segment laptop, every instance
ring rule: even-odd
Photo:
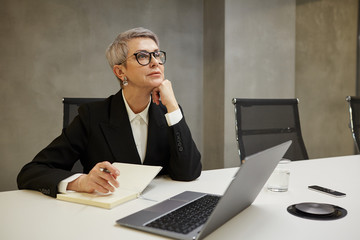
[[[128,227],[180,240],[195,239],[202,239],[214,231],[226,222],[238,214],[251,205],[259,193],[277,165],[291,144],[292,140],[253,155],[245,159],[246,161],[241,166],[225,192],[222,196],[206,193],[187,191],[181,193],[157,204],[120,219],[116,221],[117,224]]]

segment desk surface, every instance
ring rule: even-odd
[[[291,172],[289,191],[284,193],[276,193],[263,189],[253,204],[210,235],[206,239],[312,239],[360,239],[360,209],[359,205],[360,195],[360,155],[319,159],[293,162],[288,165]],[[4,192],[0,192],[0,239],[62,239],[166,239],[158,236],[122,227],[115,224],[116,220],[174,195],[186,190],[198,191],[222,194],[225,190],[237,168],[229,168],[216,170],[204,171],[198,180],[191,182],[178,182],[165,178],[158,178],[152,181],[148,188],[144,192],[143,197],[123,204],[110,210],[89,206],[60,201],[46,196],[34,191],[23,190]],[[318,221],[302,219],[289,214],[286,210],[287,206],[301,202],[319,202],[337,205],[348,210],[348,215],[342,219],[331,221]],[[314,184],[320,185],[344,192],[348,195],[343,198],[337,198],[308,190],[306,186]]]

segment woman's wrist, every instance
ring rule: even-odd
[[[81,179],[85,176],[83,175],[79,177],[73,181],[68,183],[67,190],[78,191],[80,191],[80,183]]]
[[[169,113],[173,112],[179,109],[179,107],[177,103],[175,104],[169,104],[166,106],[168,114]]]

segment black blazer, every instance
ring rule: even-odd
[[[24,166],[18,175],[17,181],[19,189],[30,189],[37,190],[54,198],[58,192],[57,187],[60,181],[74,174],[71,170],[75,163],[79,158],[84,168],[84,173],[88,173],[96,164],[103,161],[141,164],[132,133],[131,127],[122,94],[120,90],[116,95],[110,96],[107,100],[82,105],[79,109],[79,114],[67,128],[62,130],[62,134],[58,137],[39,153],[35,157],[32,161]],[[178,123],[169,127],[164,116],[167,111],[165,106],[151,103],[149,109],[148,135],[146,155],[144,161],[144,165],[153,165],[164,166],[160,174],[167,174],[174,180],[188,181],[193,180],[200,176],[202,166],[200,160],[201,156],[193,140],[189,129],[184,118]]]

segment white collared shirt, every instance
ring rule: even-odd
[[[127,102],[122,91],[122,97],[123,97],[128,114],[136,146],[142,163],[143,163],[146,153],[147,138],[148,132],[148,123],[149,117],[148,112],[150,104],[151,98],[149,99],[149,103],[145,109],[140,113],[136,114],[132,111]],[[183,117],[180,108],[175,111],[170,113],[166,113],[165,116],[168,126],[176,125]],[[67,186],[69,182],[73,181],[83,174],[75,174],[61,181],[58,185],[58,191],[61,193],[66,193]]]
[[[124,94],[122,94],[123,99],[125,104],[128,115],[132,130],[133,135],[137,150],[141,160],[142,164],[145,158],[147,141],[148,129],[148,118],[149,120],[148,112],[150,104],[151,99],[149,96],[149,102],[145,109],[141,112],[137,114],[135,114],[129,106],[124,96]]]

